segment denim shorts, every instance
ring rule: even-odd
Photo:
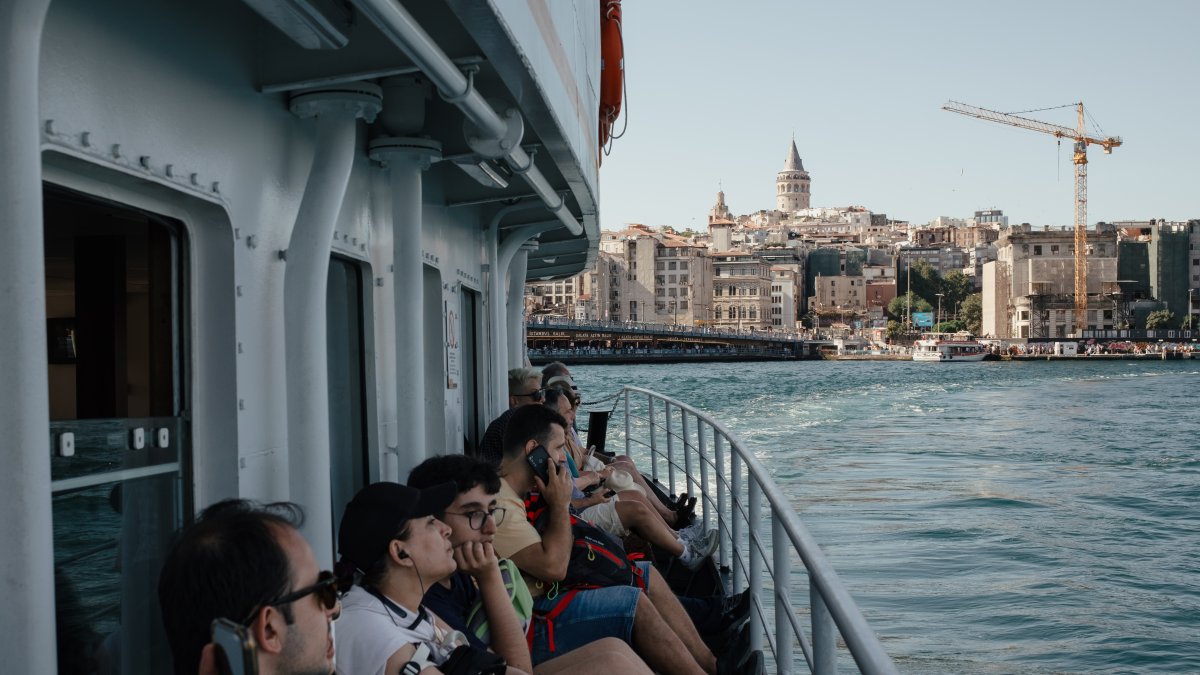
[[[538,616],[555,610],[561,595],[553,599],[543,596],[534,601],[533,637],[531,654],[533,665],[537,665],[602,638],[613,637],[632,645],[632,633],[636,609],[642,590],[634,586],[614,586],[604,588],[580,590],[552,621],[552,626]],[[637,561],[648,582],[650,562]],[[551,635],[554,649],[551,651]]]

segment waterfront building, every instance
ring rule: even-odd
[[[770,316],[772,279],[769,264],[749,252],[735,251],[720,251],[711,253],[713,275],[712,280],[712,315],[711,324],[718,327],[740,329],[765,329],[771,325]]]
[[[1117,237],[1115,228],[1107,227],[1088,233],[1087,272],[1088,309],[1086,326],[1076,327],[1074,321],[1074,233],[1072,229],[1053,229],[1046,227],[1040,231],[1033,231],[1027,224],[1006,229],[997,242],[997,260],[983,265],[983,334],[1001,338],[1037,338],[1066,337],[1076,333],[1077,329],[1112,329],[1119,321],[1119,309],[1115,307],[1112,295],[1117,286]]]
[[[797,294],[797,278],[802,276],[795,268],[785,265],[772,265],[770,269],[771,277],[771,312],[770,316],[772,328],[779,330],[792,330],[796,328],[799,306]]]
[[[707,248],[671,231],[654,230],[644,225],[635,224],[620,232],[605,232],[601,238],[599,259],[607,268],[606,280],[598,275],[596,286],[589,288],[588,297],[595,298],[597,319],[668,324],[694,324],[708,319],[708,299],[712,286],[712,267]]]

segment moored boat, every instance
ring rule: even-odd
[[[922,335],[921,339],[915,341],[912,357],[912,361],[982,361],[989,353],[988,347],[975,339],[968,333],[927,333]]]

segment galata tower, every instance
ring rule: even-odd
[[[803,209],[810,208],[810,176],[804,169],[795,142],[793,138],[783,170],[777,174],[777,210],[786,213],[790,213]]]

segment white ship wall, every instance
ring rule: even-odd
[[[288,383],[284,297],[287,250],[314,161],[316,124],[290,113],[286,93],[261,93],[256,78],[263,40],[280,41],[275,29],[240,1],[182,2],[53,0],[45,17],[37,76],[37,125],[2,131],[38,137],[42,173],[33,178],[30,162],[14,161],[0,175],[0,195],[41,181],[182,221],[186,234],[188,374],[184,377],[191,420],[186,493],[195,511],[224,497],[304,501],[291,480],[297,458],[289,452]],[[426,271],[433,268],[439,282],[424,303],[422,289],[394,288],[392,236],[403,236],[403,223],[392,228],[391,196],[385,170],[367,157],[367,125],[360,120],[353,165],[330,252],[358,263],[364,275],[370,466],[371,479],[404,480],[410,466],[424,456],[463,451],[464,387],[447,381],[446,362],[463,362],[461,347],[451,344],[462,291],[478,292],[479,349],[475,369],[484,424],[505,405],[492,363],[510,365],[489,318],[497,299],[489,295],[488,226],[498,203],[449,207],[447,192],[469,178],[453,169],[424,172],[421,247]],[[497,69],[545,149],[537,161],[559,190],[570,190],[587,240],[587,260],[593,258],[598,237],[596,137],[599,57],[599,20],[594,2],[450,2],[450,7],[471,6],[507,27],[509,44],[525,59],[519,72]],[[13,478],[33,487],[2,498],[16,509],[1,531],[13,545],[0,556],[4,569],[22,571],[2,587],[14,593],[11,611],[0,624],[0,644],[21,672],[52,672],[54,602],[46,588],[53,562],[48,554],[49,472],[39,469]],[[406,383],[397,372],[396,324],[415,321],[425,326],[426,380]],[[14,441],[9,450],[47,458],[45,405],[28,407],[38,419],[0,427]],[[397,406],[406,398],[425,398],[426,448],[398,447]],[[24,310],[45,303],[43,282],[28,287],[41,290],[5,330],[33,334],[42,317],[26,317]],[[23,217],[31,211],[12,203],[4,208],[4,227],[40,233],[43,224]],[[5,82],[3,121],[30,119],[29,106],[9,95],[22,84]],[[45,363],[44,337],[39,350],[14,339],[14,361]],[[535,207],[529,219],[549,222],[557,242],[568,238],[562,225]],[[410,300],[411,313],[393,316],[392,295]],[[3,55],[12,56],[24,45],[6,30]],[[320,559],[332,558],[331,541],[312,541]],[[45,392],[45,376],[25,392]],[[303,503],[311,513],[328,505]],[[36,8],[38,0],[13,0]]]

